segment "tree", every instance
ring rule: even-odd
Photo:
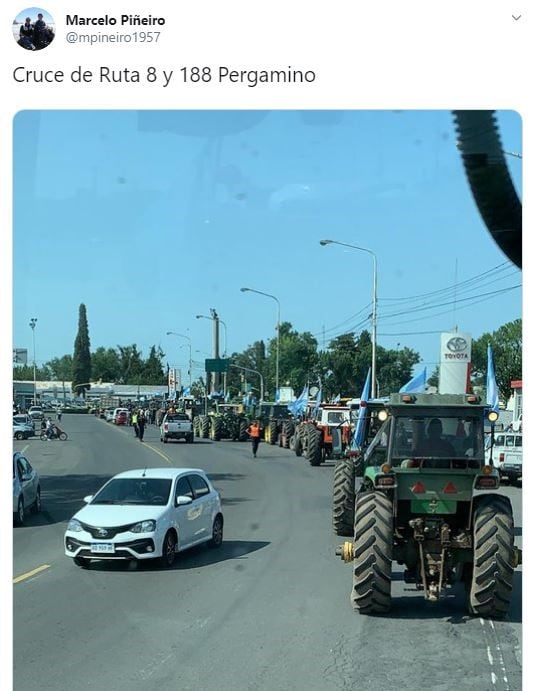
[[[137,348],[136,344],[125,346],[117,346],[119,352],[120,368],[120,376],[117,383],[128,384],[141,384],[141,378],[143,367],[143,361],[141,353]]]
[[[157,348],[153,345],[150,350],[149,356],[143,365],[142,378],[141,384],[152,385],[164,385],[166,382],[166,377],[162,365],[162,361],[165,355],[160,347]]]
[[[33,365],[20,365],[13,368],[13,381],[33,381],[34,377]],[[51,372],[48,368],[47,363],[42,367],[36,367],[36,381],[48,381],[51,377]]]
[[[280,329],[279,385],[284,387],[288,383],[295,391],[299,389],[298,394],[308,379],[316,379],[318,372],[318,364],[317,341],[309,331],[300,333],[292,329],[292,324],[288,322],[281,322]],[[268,346],[268,366],[264,389],[268,392],[275,392],[275,377],[277,346],[277,337],[270,339]]]
[[[92,379],[108,382],[115,382],[121,377],[120,359],[117,351],[112,348],[98,347],[91,357],[91,365]]]
[[[495,374],[500,396],[503,401],[507,401],[511,394],[511,381],[522,379],[522,320],[518,319],[503,325],[497,330],[491,333],[485,333],[472,343],[472,378],[474,384],[485,386],[487,371],[487,347],[489,342],[492,347]]]
[[[85,304],[81,303],[79,309],[78,333],[75,340],[74,347],[72,374],[72,390],[79,395],[85,396],[85,391],[90,388],[89,382],[91,375],[91,364],[90,343],[86,310]]]
[[[59,358],[54,358],[46,363],[46,365],[51,372],[53,380],[61,381],[63,382],[72,380],[73,364],[73,356],[67,354]]]

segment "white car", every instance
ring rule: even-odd
[[[26,457],[20,452],[13,453],[13,515],[14,521],[18,526],[24,523],[26,513],[29,509],[34,513],[40,512],[41,508],[41,493],[39,476]]]
[[[85,497],[86,506],[76,513],[68,524],[65,536],[65,554],[73,559],[78,566],[87,568],[91,559],[141,560],[158,558],[163,566],[169,567],[173,564],[176,553],[205,542],[214,547],[221,546],[223,538],[223,519],[220,497],[203,470],[190,468],[147,468],[123,472],[113,477],[93,496]]]
[[[31,406],[28,411],[28,415],[33,419],[41,420],[44,419],[44,412],[42,407],[40,406]]]

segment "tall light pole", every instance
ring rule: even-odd
[[[35,327],[37,322],[37,318],[31,318],[29,325],[32,330],[33,348],[33,368],[34,388],[33,405],[36,405],[36,362],[35,339]]]
[[[225,322],[218,316],[211,317],[206,315],[196,315],[196,319],[204,318],[209,320],[213,322],[213,324],[216,319],[218,325],[222,324],[224,328],[224,350],[222,356],[224,359],[227,354],[227,327]],[[226,370],[223,374],[223,388],[224,398],[226,397],[227,391],[227,373]]]
[[[260,402],[263,402],[264,398],[264,380],[262,374],[258,371],[251,368],[246,367],[237,365],[230,363],[232,364],[229,366],[239,369],[256,374],[260,377]]]
[[[189,384],[191,388],[192,382],[192,348],[191,339],[189,336],[172,331],[168,331],[165,335],[173,335],[184,338],[188,340],[189,350]]]
[[[223,325],[224,329],[224,349],[222,357],[226,358],[227,352],[227,327],[225,322],[218,316],[218,321]],[[211,321],[213,321],[213,317],[211,317],[207,315],[196,315],[196,319],[198,319],[202,318],[207,319]]]
[[[247,287],[242,287],[240,292],[251,292],[259,294],[270,298],[276,301],[277,305],[277,330],[276,353],[276,397],[279,390],[279,367],[280,345],[280,304],[279,300],[276,296],[254,289]]]
[[[371,374],[371,398],[375,398],[377,386],[376,375],[376,357],[377,335],[377,258],[375,253],[370,249],[330,239],[319,240],[321,246],[331,244],[335,244],[368,253],[373,258],[373,279],[372,302],[372,351]]]

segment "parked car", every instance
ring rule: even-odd
[[[35,423],[33,419],[29,415],[25,414],[17,414],[13,416],[13,424],[19,424],[26,425],[31,427],[35,434]]]
[[[115,414],[114,421],[115,425],[126,425],[128,421],[128,412],[126,411],[120,411]]]
[[[23,525],[27,511],[31,511],[37,514],[41,509],[41,493],[39,476],[26,457],[20,452],[13,453],[13,512],[14,522],[18,525]]]
[[[177,553],[201,543],[208,543],[213,547],[220,547],[223,539],[223,517],[220,497],[203,470],[192,468],[147,468],[120,473],[107,482],[95,495],[83,498],[87,505],[75,514],[68,524],[65,534],[65,554],[73,559],[78,566],[86,568],[91,559],[137,560],[158,559],[163,566],[171,567]]]
[[[501,477],[509,480],[516,483],[522,476],[522,462],[523,452],[522,448],[523,440],[523,436],[522,432],[514,432],[506,431],[495,434],[494,444],[492,453],[494,466],[498,468]]]
[[[29,437],[34,436],[35,432],[33,426],[31,426],[26,424],[13,422],[13,437],[18,440],[28,439]]]
[[[44,419],[44,412],[42,407],[40,406],[31,406],[28,411],[28,415],[33,419],[36,420],[40,420]]]

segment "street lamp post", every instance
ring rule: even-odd
[[[377,258],[375,253],[370,249],[330,239],[319,240],[321,246],[331,244],[335,244],[351,248],[356,250],[365,252],[372,256],[373,262],[373,279],[372,302],[372,351],[371,374],[371,398],[375,398],[377,389],[376,374],[376,357],[377,335]]]
[[[189,384],[191,388],[192,382],[192,348],[191,339],[189,336],[172,331],[168,331],[165,335],[173,335],[184,338],[188,340],[189,350]]]
[[[237,365],[230,363],[232,364],[229,366],[257,374],[260,378],[260,402],[263,402],[264,398],[264,380],[262,374],[258,371],[251,368],[246,367]]]
[[[31,318],[29,325],[32,330],[33,350],[33,372],[34,386],[33,405],[36,406],[36,363],[35,340],[35,327],[37,322],[37,318]]]
[[[276,397],[279,390],[279,368],[280,346],[280,303],[279,299],[275,296],[258,290],[247,287],[242,287],[240,292],[251,292],[259,294],[270,298],[276,301],[277,305],[277,330],[276,353]]]
[[[222,356],[225,359],[227,355],[227,328],[226,324],[219,316],[211,317],[207,315],[196,315],[196,319],[204,318],[209,320],[213,322],[213,324],[216,319],[219,326],[220,323],[224,328],[224,350]],[[223,384],[224,398],[227,392],[227,372],[223,372]]]

